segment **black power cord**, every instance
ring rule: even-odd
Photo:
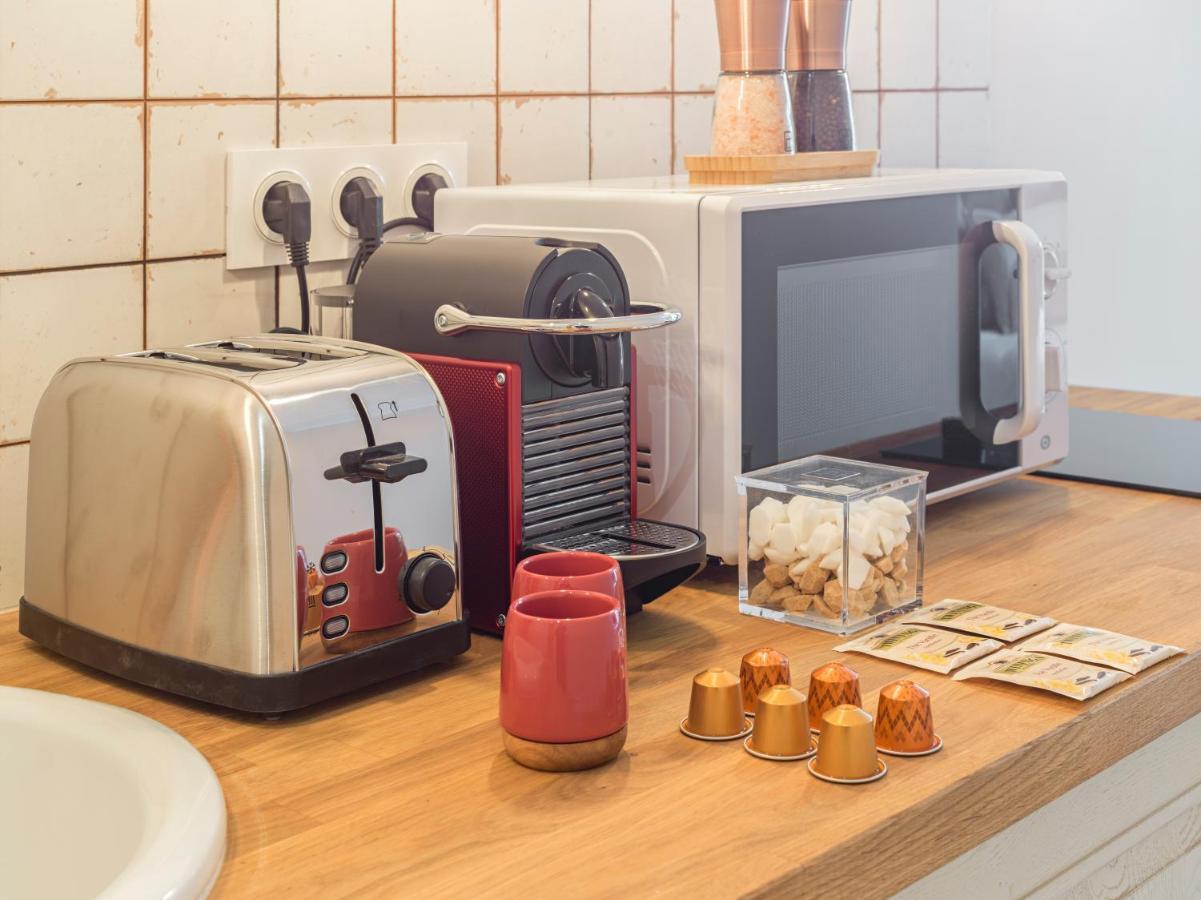
[[[301,333],[310,334],[310,308],[306,268],[308,261],[308,243],[311,237],[311,204],[309,196],[303,185],[290,181],[282,181],[273,185],[265,195],[262,210],[265,222],[272,230],[283,237],[289,263],[296,271],[299,288],[301,320]]]
[[[407,226],[422,228],[426,231],[433,231],[434,195],[447,185],[446,179],[435,173],[428,173],[418,178],[413,188],[411,200],[416,216],[402,217],[382,222],[382,196],[379,200],[379,213],[381,222],[376,233],[369,237],[364,234],[363,226],[352,218],[352,213],[358,215],[360,210],[375,207],[365,207],[360,197],[368,196],[363,186],[355,183],[360,182],[369,187],[372,194],[376,193],[374,187],[366,178],[358,177],[350,180],[343,190],[340,200],[343,215],[350,224],[358,228],[360,236],[360,246],[353,259],[347,277],[347,284],[355,284],[363,267],[382,242],[382,236],[388,231]],[[352,197],[348,200],[348,194],[352,192]]]

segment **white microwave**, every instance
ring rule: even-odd
[[[1052,464],[1068,453],[1066,289],[1066,182],[1057,172],[992,170],[890,171],[869,178],[762,186],[690,186],[683,177],[454,189],[437,193],[435,219],[439,232],[549,236],[603,243],[624,268],[632,297],[679,306],[685,317],[673,327],[637,334],[638,515],[696,526],[707,535],[710,553],[731,564],[737,560],[736,474],[818,452],[928,470],[929,500],[936,501]]]

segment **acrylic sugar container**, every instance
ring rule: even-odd
[[[856,632],[922,605],[926,472],[827,456],[812,456],[736,476],[740,505],[739,602],[740,612],[842,634]]]

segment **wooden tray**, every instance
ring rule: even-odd
[[[785,182],[810,181],[868,176],[876,164],[880,152],[876,149],[765,155],[761,156],[713,156],[687,155],[684,160],[692,184],[708,185],[767,184]]]

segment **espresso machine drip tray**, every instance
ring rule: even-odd
[[[594,552],[610,556],[620,561],[627,600],[627,609],[634,610],[690,578],[704,567],[707,561],[705,538],[701,533],[682,526],[641,519],[633,519],[598,525],[587,531],[552,538],[526,545],[527,553],[568,550]]]

